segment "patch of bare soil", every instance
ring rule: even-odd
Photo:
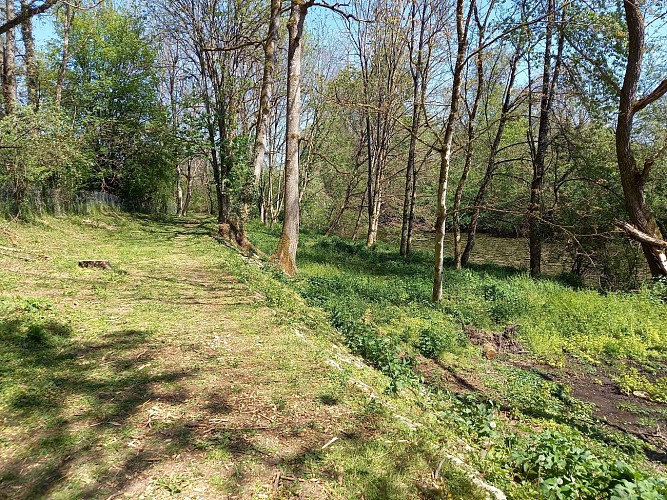
[[[478,393],[493,398],[494,391],[485,385],[485,373],[493,372],[493,366],[498,363],[536,373],[546,379],[571,388],[572,394],[577,400],[594,404],[593,412],[603,425],[612,430],[623,432],[643,440],[656,449],[647,451],[647,456],[654,461],[667,464],[667,404],[655,402],[634,394],[623,394],[615,380],[619,372],[618,366],[607,364],[593,368],[572,357],[559,368],[540,363],[529,355],[519,340],[516,326],[510,325],[501,332],[488,332],[469,326],[462,327],[473,345],[479,346],[487,362],[469,369],[459,366],[448,366],[439,361],[418,357],[415,370],[428,384],[458,393]]]
[[[651,459],[667,464],[667,405],[651,401],[632,394],[623,394],[613,379],[618,374],[618,369],[610,365],[597,368],[595,374],[591,374],[581,363],[574,359],[570,359],[567,364],[567,369],[556,369],[540,366],[541,370],[552,375],[554,381],[571,387],[573,396],[580,400],[595,404],[595,415],[611,428],[634,435],[656,447],[656,451],[649,453]]]
[[[494,359],[500,354],[523,354],[527,353],[518,337],[517,329],[518,325],[509,325],[501,332],[489,332],[470,326],[463,325],[463,329],[472,344],[481,347],[483,352],[488,359]]]

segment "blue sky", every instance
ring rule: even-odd
[[[33,32],[37,46],[40,48],[44,48],[47,42],[55,36],[51,15],[42,15],[40,16],[36,16],[33,26]]]

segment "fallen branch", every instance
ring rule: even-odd
[[[321,449],[323,450],[330,446],[331,445],[338,440],[338,437],[334,436],[333,438],[328,441],[325,445],[323,445]]]
[[[641,231],[631,224],[627,222],[623,221],[615,221],[614,225],[621,229],[630,237],[642,243],[655,246],[661,248],[667,249],[667,241],[655,238]]]

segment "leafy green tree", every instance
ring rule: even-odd
[[[29,216],[33,211],[40,210],[46,205],[55,212],[65,209],[86,178],[90,164],[82,151],[80,142],[73,133],[73,129],[69,118],[58,110],[42,106],[37,112],[31,107],[23,107],[0,121],[0,185],[6,196],[4,211],[12,215]]]
[[[86,187],[110,192],[121,197],[134,209],[156,208],[164,204],[171,191],[174,176],[169,143],[174,140],[168,124],[168,114],[159,102],[157,90],[158,78],[155,53],[147,36],[141,19],[129,11],[109,3],[94,12],[87,12],[77,16],[72,23],[69,42],[71,54],[64,80],[62,104],[72,115],[94,158],[94,167]]]

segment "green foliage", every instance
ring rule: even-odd
[[[538,373],[507,367],[499,368],[502,379],[499,386],[503,398],[512,409],[528,416],[549,419],[556,421],[578,424],[582,423],[589,424],[594,422],[592,404],[582,402],[573,397],[569,387],[543,378]]]
[[[358,320],[360,311],[351,304],[343,300],[330,306],[332,324],[344,335],[347,343],[352,352],[361,356],[391,379],[390,389],[395,391],[400,389],[414,378],[412,371],[414,360],[404,352],[399,341],[388,336],[379,334],[373,327]]]
[[[461,430],[470,434],[474,434],[478,437],[495,438],[499,438],[500,434],[495,413],[496,409],[496,404],[492,401],[475,394],[457,394],[452,400],[453,406],[444,411],[440,416],[446,420],[450,420],[458,424]]]
[[[420,330],[419,335],[417,348],[422,355],[428,358],[437,359],[446,352],[455,352],[460,345],[461,341],[459,337],[452,333],[444,331],[436,326],[431,326]]]
[[[617,358],[627,356],[639,359],[667,355],[667,320],[660,297],[662,288],[660,283],[636,292],[611,292],[603,295],[593,290],[577,290],[548,279],[535,280],[506,268],[485,266],[457,271],[445,269],[443,300],[438,306],[430,301],[432,267],[429,255],[417,253],[408,259],[401,258],[393,248],[382,244],[372,251],[361,244],[335,237],[325,238],[305,233],[302,237],[303,245],[299,254],[302,277],[296,284],[299,291],[311,304],[329,309],[328,302],[336,298],[346,298],[349,304],[353,304],[357,320],[366,314],[374,326],[397,337],[403,337],[409,345],[405,348],[419,350],[419,337],[435,336],[421,332],[428,329],[440,332],[451,340],[437,340],[447,351],[454,351],[463,344],[459,323],[463,322],[487,330],[498,330],[511,323],[521,325],[520,334],[525,344],[539,357],[558,363],[566,352],[596,362],[605,357]],[[262,231],[254,231],[253,242],[268,253],[275,248],[275,236]]]
[[[520,315],[525,309],[526,305],[519,291],[514,287],[512,282],[498,282],[486,286],[484,292],[484,298],[488,304],[487,309],[490,318],[496,323],[501,324],[512,320]]]
[[[667,481],[661,478],[650,478],[624,462],[598,456],[589,450],[581,440],[571,435],[566,436],[558,432],[546,431],[538,435],[518,442],[517,447],[511,456],[511,468],[520,480],[531,482],[538,485],[541,493],[546,498],[562,499],[567,498],[633,498],[629,493],[634,493],[636,498],[658,499],[667,494]]]
[[[652,382],[647,376],[643,374],[635,367],[624,367],[615,379],[624,394],[630,394],[636,391],[645,392],[653,400],[658,402],[667,403],[667,377],[658,377]]]
[[[4,167],[0,172],[0,186],[8,197],[3,207],[7,215],[21,214],[24,218],[45,207],[53,211],[59,211],[69,201],[85,179],[89,166],[86,156],[81,152],[81,144],[74,134],[74,130],[69,120],[60,110],[43,105],[37,112],[30,107],[19,108],[15,113],[0,120],[0,162]],[[42,203],[45,199],[49,204]]]
[[[65,76],[63,91],[63,105],[75,119],[78,130],[95,161],[91,175],[87,177],[85,187],[91,190],[105,190],[121,197],[134,209],[160,209],[171,196],[174,172],[172,155],[174,138],[168,123],[168,114],[159,101],[156,55],[140,17],[126,9],[105,2],[98,10],[78,13],[71,29],[70,49],[72,57]],[[59,63],[59,51],[55,48],[52,55],[53,72]]]

